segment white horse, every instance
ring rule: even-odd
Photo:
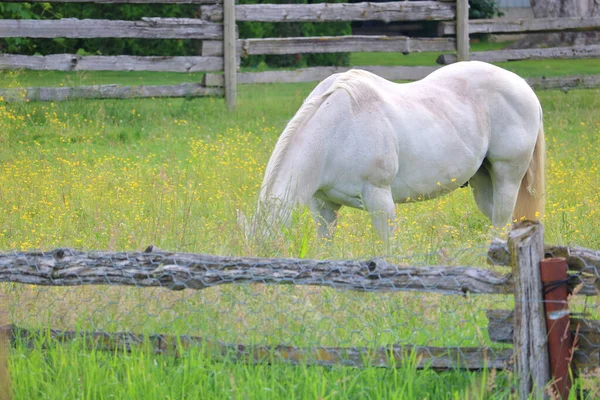
[[[330,76],[315,88],[282,133],[268,163],[260,194],[255,223],[289,223],[292,209],[299,205],[308,205],[315,217],[320,235],[328,236],[336,222],[337,212],[342,205],[367,210],[381,239],[387,242],[394,228],[395,204],[434,198],[454,190],[468,182],[471,187],[479,210],[490,219],[495,227],[503,227],[514,218],[538,219],[544,208],[544,172],[545,152],[541,105],[533,91],[525,81],[513,73],[483,62],[460,62],[439,69],[420,81],[397,84],[360,69]]]

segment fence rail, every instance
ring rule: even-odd
[[[120,71],[153,71],[176,72],[199,72],[223,70],[223,57],[210,56],[204,57],[176,56],[172,57],[152,56],[83,56],[72,54],[57,54],[45,56],[29,56],[0,54],[0,69],[18,69],[25,68],[31,70],[87,71],[99,71],[103,70]]]
[[[398,21],[416,21],[451,20],[455,18],[455,8],[454,4],[431,1],[412,1],[410,2],[396,2],[374,3],[367,2],[355,3],[329,3],[307,4],[247,4],[235,6],[236,21],[277,22],[323,22],[346,21],[360,21],[379,20],[387,22]],[[202,18],[211,21],[223,21],[223,5],[209,5],[200,7]]]
[[[223,39],[223,25],[198,19],[182,18],[144,18],[139,21],[101,20],[73,19],[45,20],[0,20],[0,37],[58,38],[133,38],[156,39]]]
[[[470,60],[489,62],[489,63],[498,62],[526,60],[531,60],[546,59],[550,58],[555,59],[570,59],[591,58],[600,57],[600,45],[589,45],[587,46],[576,46],[549,48],[519,49],[513,49],[490,51],[474,52],[469,55]],[[458,61],[455,54],[443,54],[438,57],[437,63],[444,65],[453,63]]]
[[[247,72],[237,73],[237,82],[243,84],[279,82],[289,83],[310,82],[319,81],[324,79],[335,73],[345,72],[351,69],[350,67],[313,67],[291,70],[286,70],[255,72]],[[362,66],[354,68],[364,69],[391,80],[417,80],[423,78],[440,67],[416,66],[417,67],[401,66]],[[209,87],[220,87],[224,86],[223,75],[214,73],[205,74],[203,83]]]
[[[78,99],[105,99],[116,98],[120,99],[137,98],[182,97],[213,96],[222,96],[224,92],[222,88],[214,87],[207,87],[199,83],[184,83],[175,85],[131,86],[125,86],[113,84],[70,87],[33,87],[0,89],[0,96],[4,101],[15,102],[38,101],[62,101]]]
[[[456,48],[454,39],[438,38],[412,38],[401,36],[365,36],[354,35],[350,36],[312,37],[252,39],[241,40],[241,54],[243,58],[249,55],[295,54],[310,53],[362,52],[399,52],[403,53],[429,51],[450,51]]]
[[[470,20],[468,26],[469,34],[508,33],[547,32],[553,32],[569,30],[591,30],[600,29],[600,17],[576,17],[570,18],[562,17],[560,18],[544,18],[513,20],[495,19]],[[452,22],[440,22],[438,33],[442,36],[456,34],[456,23]]]
[[[110,4],[130,4],[128,3],[137,4],[218,4],[223,2],[223,0],[53,0],[49,2],[55,3],[87,3]],[[27,3],[44,3],[48,2],[47,0],[28,0]],[[15,2],[22,2],[22,0],[2,0],[2,2],[8,3]]]
[[[445,347],[398,345],[374,348],[362,347],[301,347],[280,345],[276,346],[225,343],[195,336],[146,335],[123,332],[114,333],[102,332],[84,332],[52,330],[48,331],[34,331],[10,325],[3,328],[9,332],[13,345],[17,342],[31,348],[39,347],[40,337],[47,338],[63,343],[75,342],[84,343],[87,349],[111,351],[131,351],[135,349],[149,349],[155,353],[180,356],[182,352],[194,347],[204,349],[213,360],[249,364],[284,363],[299,365],[328,366],[342,366],[359,368],[370,367],[398,368],[411,359],[417,359],[415,366],[418,369],[428,368],[436,370],[448,370],[458,368],[472,370],[493,369],[503,369],[510,365],[512,349],[497,349],[477,347],[459,347],[451,348]]]
[[[67,249],[58,249],[47,253],[30,253],[0,254],[0,281],[40,285],[63,286],[99,284],[124,285],[140,287],[161,287],[173,290],[192,289],[198,290],[218,285],[248,282],[279,284],[312,285],[371,292],[406,291],[418,291],[451,294],[506,294],[512,291],[511,275],[500,275],[488,270],[469,267],[405,267],[391,264],[383,260],[349,261],[290,259],[268,259],[237,257],[221,257],[181,253],[83,252]]]

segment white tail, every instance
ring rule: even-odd
[[[545,139],[544,135],[543,122],[541,122],[532,158],[528,169],[521,183],[519,190],[517,201],[513,215],[513,219],[519,220],[523,218],[534,221],[542,218],[544,213],[545,205],[545,158],[546,154],[545,147]]]

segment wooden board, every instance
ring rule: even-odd
[[[223,57],[192,57],[114,56],[82,56],[71,54],[57,54],[45,56],[30,56],[6,54],[0,54],[0,69],[58,70],[63,71],[99,71],[103,70],[120,71],[158,71],[181,72],[223,71]]]
[[[542,90],[559,89],[565,91],[576,89],[587,89],[600,87],[600,75],[581,75],[579,76],[553,77],[531,78],[526,78],[526,80],[535,90]]]
[[[401,36],[387,36],[353,35],[351,36],[325,37],[303,37],[281,38],[246,39],[238,40],[236,52],[238,56],[245,57],[256,54],[292,54],[326,52],[351,52],[355,51],[368,52],[399,52],[404,53],[428,51],[455,51],[457,42],[452,38],[412,38]],[[223,56],[223,41],[204,40],[202,44],[202,56]]]
[[[566,246],[544,245],[544,254],[546,258],[561,257],[566,259],[569,270],[577,272],[570,277],[568,284],[572,291],[577,288],[577,295],[594,296],[600,296],[600,276],[597,275],[597,271],[600,271],[600,251],[572,246],[573,247]],[[491,243],[487,254],[488,262],[494,265],[506,266],[510,264],[510,257],[507,242],[499,239],[494,239]],[[600,76],[585,76],[581,78],[593,78],[598,86],[600,86]],[[564,82],[568,77],[559,78],[559,82]],[[538,80],[546,80],[542,78],[535,78]]]
[[[431,1],[395,2],[372,3],[368,2],[356,3],[329,3],[307,4],[239,4],[235,6],[236,21],[290,22],[321,22],[344,21],[359,21],[378,20],[386,22],[397,21],[416,21],[451,20],[455,19],[455,8],[454,4]],[[203,19],[214,21],[223,21],[223,6],[201,6],[201,15]]]
[[[56,20],[0,20],[0,37],[60,38],[118,38],[173,39],[221,39],[223,35],[223,25],[197,19],[175,18],[144,18],[138,21],[60,19]]]
[[[587,319],[576,315],[571,317],[570,330],[578,342],[576,344],[577,349],[574,354],[574,361],[577,368],[579,369],[600,367],[600,321]],[[488,324],[488,333],[491,341],[502,343],[512,343],[514,331],[513,322],[513,310],[487,310]]]
[[[310,82],[320,81],[328,77],[333,74],[347,71],[351,69],[363,69],[371,72],[390,80],[418,80],[423,78],[440,67],[429,67],[423,66],[419,67],[401,66],[360,66],[358,67],[315,67],[284,71],[244,72],[238,74],[237,82],[242,84],[265,83],[287,83]],[[223,87],[223,75],[211,73],[205,75],[204,85],[209,86]]]
[[[118,99],[133,98],[178,97],[217,96],[222,96],[224,91],[220,88],[206,88],[200,84],[192,83],[185,83],[177,85],[143,86],[134,87],[130,86],[112,85],[102,85],[71,87],[37,87],[0,89],[0,95],[5,101],[12,102],[37,101],[61,101],[77,99],[103,99],[114,98]]]
[[[491,63],[496,62],[514,61],[523,60],[552,59],[575,59],[600,57],[600,45],[589,45],[585,46],[577,46],[549,48],[523,49],[510,49],[494,51],[476,52],[470,54],[470,60],[482,61]],[[439,64],[445,65],[458,62],[456,54],[443,54],[438,57],[437,62]]]
[[[508,243],[512,272],[514,279],[514,297],[515,301],[514,316],[514,332],[513,336],[515,363],[515,372],[520,379],[518,389],[518,395],[520,399],[526,399],[533,394],[533,398],[541,398],[546,385],[550,380],[549,358],[546,340],[547,331],[543,301],[543,287],[541,279],[540,262],[544,257],[543,226],[536,222],[525,221],[515,224],[509,235]]]
[[[68,249],[58,249],[53,251],[18,253],[0,253],[0,282],[16,282],[39,285],[64,286],[99,284],[121,285],[141,287],[162,287],[174,290],[192,289],[199,290],[224,284],[247,283],[324,286],[339,289],[374,292],[413,291],[463,295],[469,293],[507,294],[512,292],[513,283],[509,275],[496,274],[490,270],[467,267],[433,266],[429,267],[407,267],[395,265],[379,259],[361,261],[343,260],[276,259],[241,257],[223,257],[188,253],[84,252]],[[219,88],[207,88],[215,91]]]
[[[428,51],[455,51],[455,40],[447,38],[412,38],[401,36],[366,36],[354,35],[350,36],[299,37],[291,38],[280,38],[248,39],[242,40],[241,53],[242,57],[259,54],[289,54],[312,53],[359,52],[399,52],[404,53]]]
[[[550,31],[577,30],[591,30],[600,29],[600,17],[586,17],[566,18],[563,17],[559,18],[543,18],[512,20],[499,19],[469,20],[469,34],[500,33],[517,33]],[[453,22],[440,22],[438,32],[440,36],[450,35],[451,36],[456,35],[456,24]]]
[[[113,4],[214,4],[221,3],[223,0],[51,0],[50,3],[90,3]],[[47,0],[28,0],[27,3],[38,3],[42,2],[47,3]],[[1,1],[7,3],[12,2],[23,2],[23,0],[3,0]]]
[[[503,369],[511,366],[512,349],[496,349],[481,347],[443,347],[400,345],[393,345],[382,347],[326,347],[322,346],[300,347],[286,345],[270,346],[258,344],[251,345],[247,344],[229,343],[194,336],[175,336],[155,334],[145,335],[122,332],[113,333],[103,332],[85,332],[49,330],[38,331],[10,326],[12,340],[23,346],[39,348],[41,342],[46,345],[51,341],[62,343],[76,342],[90,350],[130,352],[136,349],[179,357],[183,356],[183,352],[195,347],[207,352],[207,356],[215,361],[250,364],[285,363],[296,365],[363,367],[400,368],[408,362],[416,360],[415,367],[419,369],[428,368],[436,370],[463,369],[473,370],[490,369]]]

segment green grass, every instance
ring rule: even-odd
[[[0,248],[6,251],[71,247],[83,249],[139,250],[152,243],[162,249],[226,255],[356,259],[381,255],[401,264],[485,265],[485,249],[492,235],[488,222],[478,211],[467,188],[433,201],[398,206],[398,235],[387,248],[375,236],[366,213],[342,208],[337,236],[333,244],[317,240],[311,218],[303,212],[283,238],[259,244],[246,239],[236,219],[236,209],[252,215],[265,166],[278,135],[315,84],[240,85],[238,109],[227,114],[222,98],[180,99],[98,100],[51,103],[0,104]],[[237,343],[350,346],[384,346],[393,343],[447,346],[489,346],[485,308],[511,308],[511,299],[499,296],[461,297],[411,293],[375,294],[337,291],[329,288],[283,287],[256,285],[224,286],[196,292],[109,287],[50,288],[3,284],[0,288],[14,324],[37,329],[73,329],[197,335]],[[50,349],[15,347],[10,361],[15,399],[44,398],[310,398],[436,399],[507,398],[512,376],[502,373],[487,373],[415,371],[414,362],[397,369],[356,369],[274,365],[249,366],[211,360],[199,350],[189,350],[184,357],[158,356],[139,350],[131,354],[88,351],[81,344],[61,345],[49,343]],[[600,159],[600,90],[578,90],[567,93],[552,91],[538,93],[544,109],[548,152],[548,194],[545,227],[546,242],[600,248],[598,204],[600,200],[600,178],[595,160]],[[11,72],[1,76],[3,86],[11,85],[136,82],[137,74]],[[170,75],[141,74],[145,83],[167,83]],[[577,60],[565,74],[587,69],[589,60]],[[578,300],[572,306],[578,311],[585,305]],[[587,308],[598,318],[597,305]],[[514,63],[524,71],[531,64]]]
[[[79,344],[63,346],[55,345],[48,349],[23,350],[26,355],[32,359],[29,365],[22,363],[13,363],[13,375],[17,376],[13,383],[20,389],[14,399],[56,399],[58,394],[63,398],[78,398],[95,399],[110,398],[133,399],[216,399],[231,398],[256,399],[277,399],[281,398],[302,399],[411,399],[419,398],[462,399],[466,393],[477,396],[486,392],[485,385],[492,380],[482,374],[453,371],[440,374],[430,370],[415,374],[413,366],[416,360],[412,359],[400,368],[391,369],[369,368],[354,371],[350,375],[345,367],[325,367],[249,365],[213,362],[205,357],[201,350],[190,351],[180,358],[164,357],[141,351],[131,354],[114,354],[90,351]],[[36,382],[44,371],[27,369],[31,364],[45,367],[52,371],[42,382]],[[506,377],[492,375],[493,383],[500,385],[506,382]],[[509,394],[509,389],[497,390],[497,399]]]
[[[394,66],[398,65],[415,66],[437,66],[436,61],[439,55],[444,54],[444,52],[431,52],[409,53],[405,55],[401,53],[381,52],[360,52],[358,53],[352,53],[350,57],[350,63],[354,66],[366,66],[373,65]],[[501,50],[509,44],[505,42],[475,42],[471,44],[471,52],[482,51]]]

